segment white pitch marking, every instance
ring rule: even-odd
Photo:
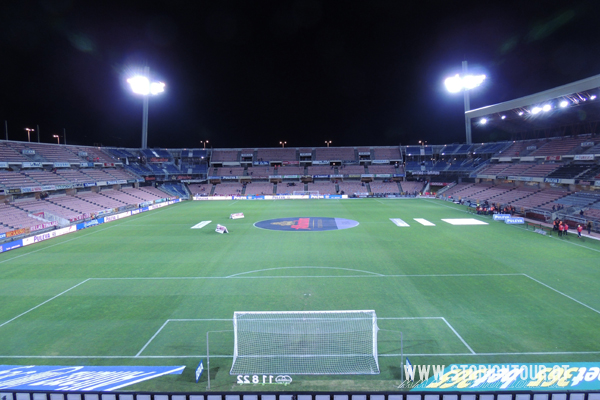
[[[244,272],[227,276],[226,278],[238,277],[238,276],[257,272],[261,272],[274,270],[293,269],[325,269],[344,270],[348,271],[359,272],[376,275],[377,276],[384,276],[384,275],[368,271],[352,269],[333,267],[317,267],[299,266],[297,267],[281,267],[266,269],[256,270]]]
[[[416,221],[421,224],[425,226],[434,226],[436,225],[426,219],[420,218],[412,218]]]
[[[211,223],[213,221],[203,221],[191,227],[191,229],[200,229]]]
[[[391,220],[396,226],[401,227],[409,227],[410,225],[401,219],[397,218],[390,218],[390,222]]]
[[[522,274],[532,280],[554,291],[587,308],[599,314],[600,314],[600,311],[595,309],[588,305],[564,293],[540,281],[526,274]]]
[[[469,350],[472,354],[476,354],[473,350],[467,343],[458,333],[448,322],[443,316],[442,319],[447,325],[456,335]]]
[[[459,219],[442,219],[442,221],[446,222],[452,225],[488,225],[488,223],[472,218],[463,218]]]
[[[9,320],[1,324],[0,323],[0,327],[1,327],[7,324],[28,313],[38,308],[54,299],[71,290],[81,285],[91,279],[89,278],[85,280],[60,293],[49,299],[24,312]]]
[[[163,324],[157,331],[147,342],[135,356],[136,357],[138,357],[153,340],[170,321],[168,318]]]

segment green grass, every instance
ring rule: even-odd
[[[0,255],[0,326],[0,364],[109,365],[187,365],[182,376],[166,376],[126,388],[133,390],[178,391],[205,391],[206,372],[199,385],[194,382],[193,371],[200,359],[206,359],[206,331],[231,331],[233,311],[337,310],[374,309],[378,313],[380,374],[372,376],[294,376],[294,390],[393,390],[400,381],[400,340],[398,331],[403,331],[404,349],[413,364],[597,361],[600,356],[600,290],[600,243],[589,239],[547,237],[485,217],[468,215],[461,206],[434,200],[365,199],[361,200],[253,201],[187,202],[120,220],[5,253]],[[239,386],[229,372],[233,342],[231,332],[210,333],[212,390],[280,390],[281,386]],[[355,228],[337,231],[311,232],[281,232],[257,229],[252,223],[266,219],[301,216],[348,218],[361,223]],[[490,223],[483,226],[451,226],[440,219],[474,217]],[[216,223],[228,225],[230,235],[218,235],[213,231]],[[411,225],[406,228],[396,227],[389,219],[399,217]],[[201,230],[189,229],[203,219],[214,222]],[[433,228],[421,225],[412,218],[424,218],[436,224]],[[246,219],[228,220],[231,212],[244,212]]]

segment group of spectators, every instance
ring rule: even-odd
[[[486,200],[482,205],[477,202],[476,209],[477,214],[482,215],[490,215],[498,213],[501,214],[508,214],[513,215],[516,211],[515,207],[511,205],[507,205],[503,206],[500,204],[491,204]]]
[[[569,224],[565,221],[563,221],[556,218],[553,223],[553,230],[557,232],[559,237],[568,236]],[[581,238],[581,235],[584,228],[581,224],[578,224],[576,229],[579,238]],[[591,233],[592,223],[589,220],[586,226],[589,236]]]

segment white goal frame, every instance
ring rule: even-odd
[[[233,363],[230,371],[230,375],[288,374],[293,375],[380,374],[377,349],[377,318],[374,310],[349,310],[345,311],[240,312],[235,312],[233,317],[234,337]]]

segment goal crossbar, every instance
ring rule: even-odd
[[[285,312],[235,312],[233,317],[234,331],[234,357],[230,374],[379,374],[377,347],[377,318],[374,310],[358,310],[356,311],[307,311]]]

